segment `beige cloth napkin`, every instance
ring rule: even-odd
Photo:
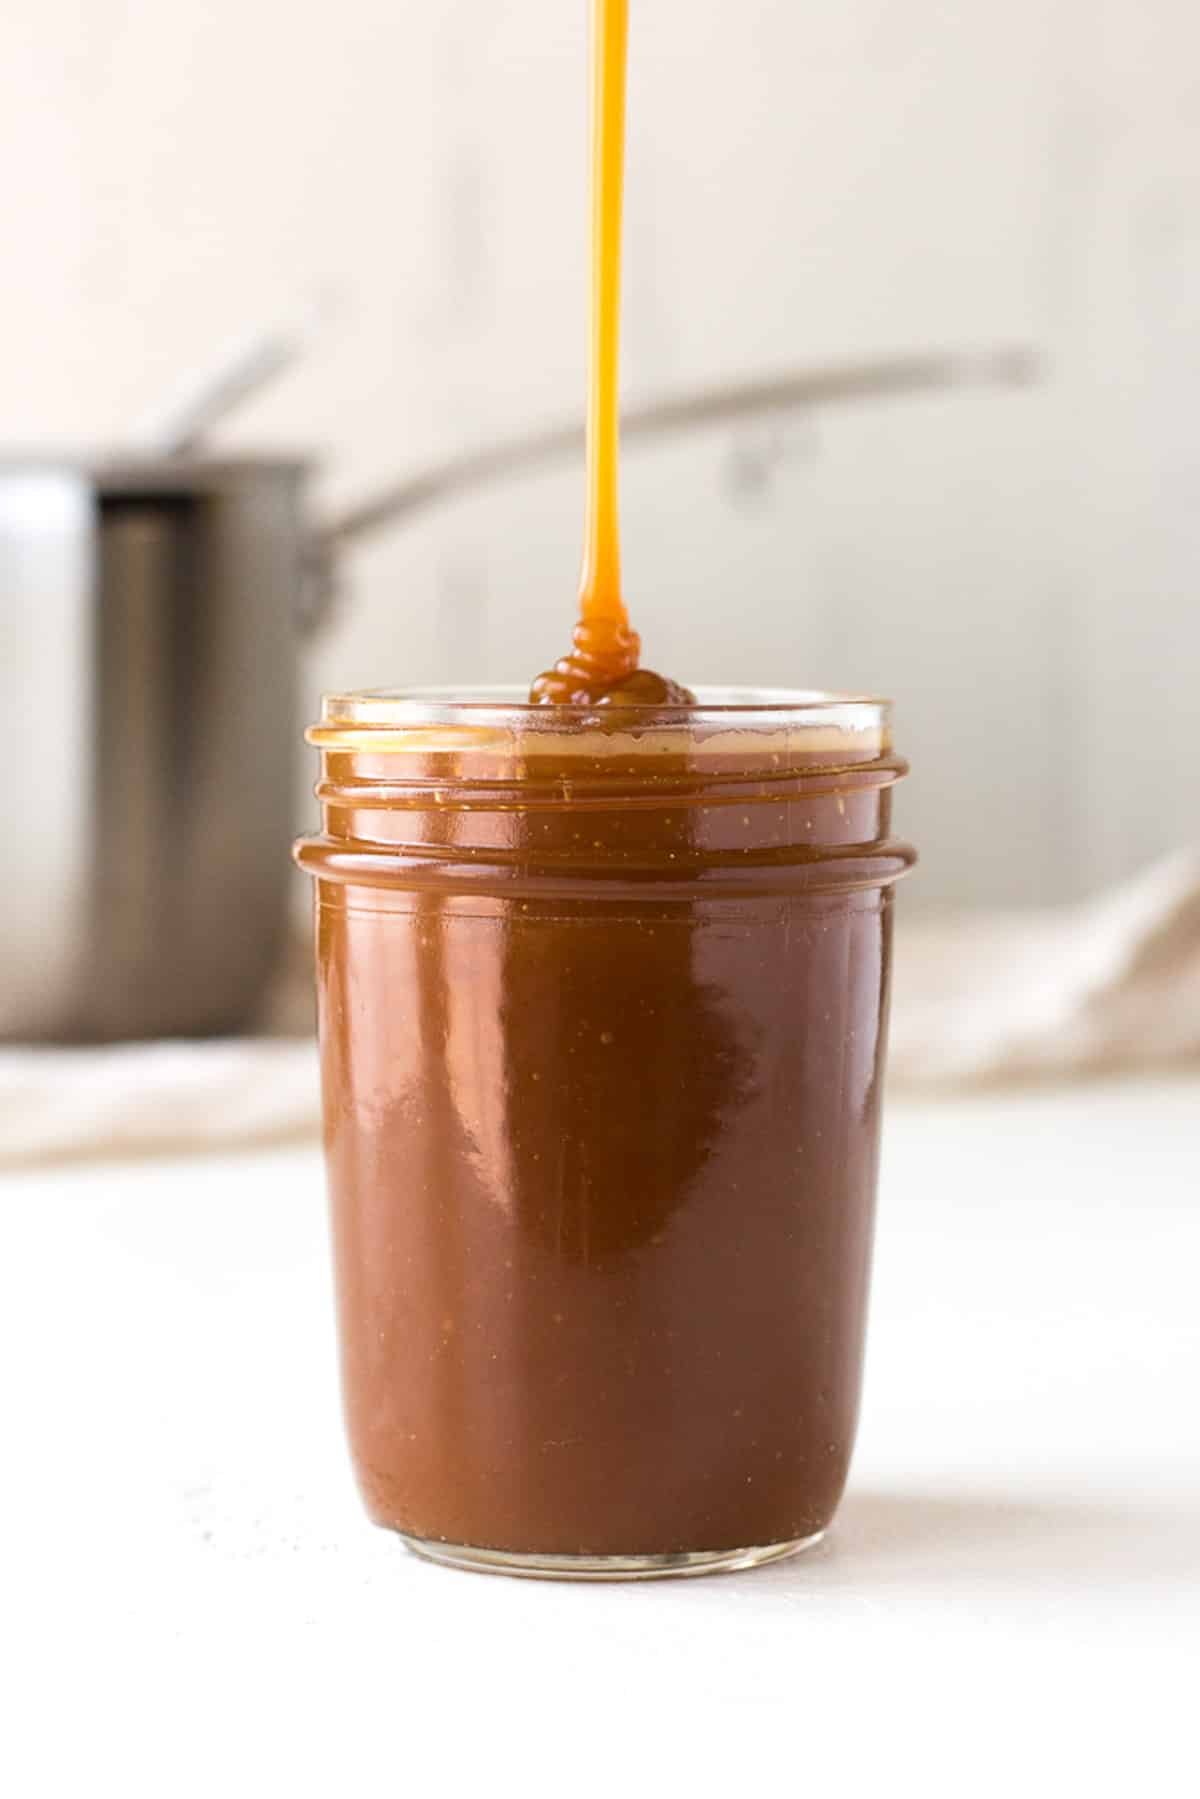
[[[896,960],[890,1056],[890,1077],[896,1085],[967,1083],[1145,1068],[1200,1058],[1200,852],[1184,851],[1163,860],[1129,883],[1085,904],[1042,911],[916,919],[901,929]]]
[[[903,920],[899,934],[890,1054],[891,1082],[901,1088],[949,1086],[1150,1066],[1200,1057],[1200,853],[1172,856],[1126,886],[1087,904],[1053,911]],[[0,1164],[95,1154],[113,1155],[192,1148],[225,1149],[318,1134],[319,1094],[315,1046],[308,1035],[312,1010],[308,938],[293,946],[267,1018],[272,1035],[228,1041],[131,1045],[100,1049],[0,1049]]]

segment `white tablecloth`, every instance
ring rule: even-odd
[[[825,1548],[758,1573],[637,1587],[559,1588],[425,1567],[362,1519],[347,1471],[337,1411],[320,1162],[315,1147],[26,1169],[0,1180],[0,1340],[5,1374],[1,1629],[9,1642],[0,1782],[17,1799],[119,1791],[129,1799],[492,1792],[512,1782],[524,1794],[878,1794],[910,1786],[924,1795],[1183,1795],[1195,1785],[1194,1705],[1200,1624],[1200,1435],[1197,1431],[1200,1083],[1178,1082],[892,1105],[887,1128],[872,1335],[860,1447],[841,1519]]]

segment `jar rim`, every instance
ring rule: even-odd
[[[441,727],[464,733],[504,731],[535,739],[585,731],[620,737],[686,733],[691,737],[734,731],[821,730],[856,739],[873,738],[880,749],[888,745],[891,702],[883,697],[819,690],[701,685],[693,688],[695,705],[545,705],[529,702],[526,689],[510,686],[378,688],[325,694],[319,724],[308,731],[308,740],[322,748],[387,747],[389,738],[400,748],[409,733]]]

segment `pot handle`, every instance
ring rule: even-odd
[[[213,427],[303,359],[339,309],[340,301],[334,290],[322,289],[313,293],[299,312],[248,332],[225,346],[215,357],[185,380],[153,413],[142,419],[126,437],[126,447],[140,455],[177,456],[196,451]]]
[[[622,416],[622,438],[627,443],[646,443],[694,429],[843,403],[960,387],[1024,387],[1038,380],[1042,367],[1035,351],[1013,346],[982,352],[913,354],[783,373],[753,381],[710,387],[629,408]],[[583,423],[572,422],[491,445],[428,467],[376,491],[328,522],[310,543],[301,620],[304,630],[315,631],[327,624],[338,603],[338,556],[345,545],[479,490],[582,452],[586,441]]]
[[[1030,385],[1040,374],[1037,355],[1022,347],[980,353],[912,355],[791,372],[743,383],[725,384],[629,408],[622,416],[622,439],[631,442],[648,442],[691,429],[822,406],[953,387]],[[511,478],[580,451],[586,439],[582,423],[570,423],[490,446],[424,469],[365,498],[324,527],[322,538],[336,547],[494,482]]]

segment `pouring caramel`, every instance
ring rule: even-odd
[[[591,213],[591,260],[586,513],[578,618],[570,652],[532,683],[530,699],[542,704],[654,705],[693,704],[693,696],[680,685],[640,666],[640,640],[630,621],[622,590],[619,525],[619,335],[628,15],[628,0],[592,0]]]

